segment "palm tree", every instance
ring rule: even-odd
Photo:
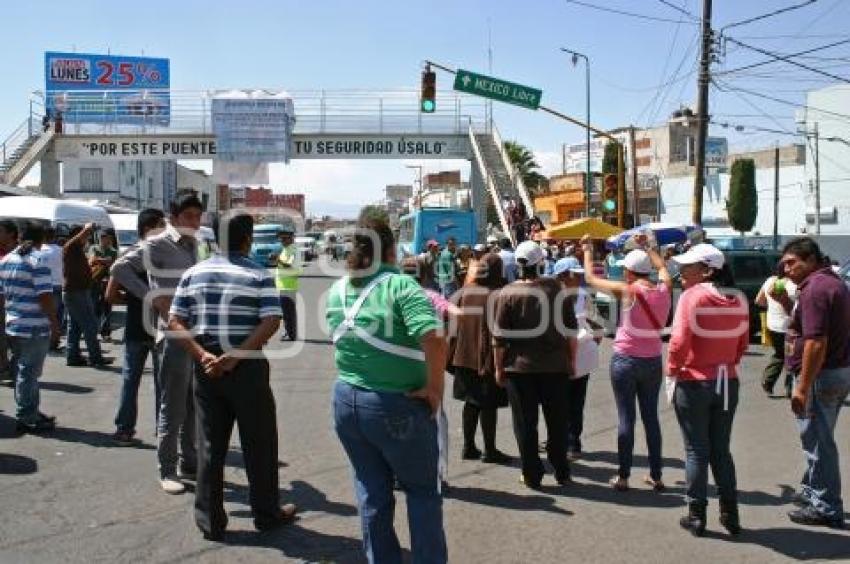
[[[536,163],[532,151],[520,143],[513,141],[505,141],[504,146],[508,156],[516,172],[521,176],[523,183],[528,191],[533,195],[537,195],[542,192],[548,184],[546,177],[536,171],[541,167]]]

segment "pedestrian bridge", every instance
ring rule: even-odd
[[[320,90],[288,91],[295,107],[295,121],[292,142],[292,159],[462,159],[472,161],[472,203],[479,215],[479,226],[486,227],[486,201],[494,200],[503,232],[509,232],[502,204],[509,199],[523,202],[528,210],[533,210],[532,202],[505,152],[502,139],[483,99],[448,91],[438,92],[435,113],[421,113],[418,90]],[[1,144],[0,180],[7,185],[17,185],[37,161],[42,164],[41,193],[59,196],[58,163],[67,160],[182,160],[215,158],[215,137],[212,130],[211,107],[213,98],[231,90],[169,90],[167,106],[162,107],[163,92],[141,91],[130,93],[138,102],[131,106],[110,103],[109,92],[68,91],[61,133],[57,133],[53,124],[43,128],[44,94],[36,91],[31,98],[28,115]],[[96,107],[97,123],[88,117]],[[262,90],[270,95],[281,94],[280,90]]]

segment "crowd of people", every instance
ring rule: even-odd
[[[717,484],[721,525],[733,536],[741,532],[735,467],[729,443],[739,398],[739,363],[750,341],[748,300],[723,285],[724,253],[704,242],[674,256],[644,236],[635,237],[632,251],[618,254],[612,265],[623,270],[621,279],[597,275],[590,238],[559,246],[491,239],[474,247],[429,241],[423,254],[399,260],[390,227],[378,219],[364,219],[353,237],[345,275],[329,289],[325,316],[332,338],[337,377],[333,392],[333,426],[352,468],[366,554],[370,562],[401,562],[401,548],[394,530],[394,487],[406,493],[414,562],[447,562],[441,495],[446,484],[445,377],[452,375],[451,396],[462,403],[462,459],[512,465],[515,459],[496,448],[498,409],[510,407],[522,484],[536,491],[550,470],[558,486],[570,487],[572,464],[581,459],[584,408],[590,374],[599,370],[603,325],[593,305],[592,292],[605,292],[619,300],[622,311],[609,368],[618,417],[618,471],[609,484],[616,492],[630,489],[637,414],[642,418],[650,462],[643,483],[657,493],[665,490],[658,405],[662,390],[674,408],[685,446],[687,512],[679,525],[698,537],[706,532],[709,467]],[[262,531],[292,521],[298,508],[280,503],[275,402],[269,383],[270,367],[262,351],[296,302],[298,264],[289,251],[280,253],[276,275],[249,260],[254,219],[240,214],[215,227],[219,252],[199,263],[196,236],[204,207],[195,195],[184,192],[172,202],[168,215],[151,208],[138,213],[139,242],[119,257],[111,233],[100,231],[99,245],[90,245],[96,225],[77,226],[62,241],[39,225],[0,222],[0,289],[5,317],[3,343],[12,353],[4,367],[14,383],[19,432],[48,433],[57,421],[39,410],[38,380],[48,351],[59,346],[63,317],[68,318],[66,361],[69,366],[108,367],[99,340],[108,338],[110,305],[126,304],[122,381],[115,420],[115,444],[135,445],[139,383],[149,355],[154,369],[158,476],[163,492],[180,495],[195,480],[195,522],[206,539],[222,540],[228,525],[223,493],[225,459],[234,422],[239,429],[255,526]],[[835,425],[850,390],[850,292],[825,261],[814,239],[800,238],[786,244],[776,276],[765,282],[756,303],[768,308],[768,324],[775,352],[761,383],[771,393],[784,368],[791,408],[798,421],[806,468],[790,519],[805,525],[844,526]],[[673,268],[683,290],[673,313],[665,359],[663,340],[672,308]],[[537,435],[541,410],[546,430],[545,442]],[[80,353],[79,338],[85,338],[88,358]],[[285,250],[293,235],[281,233]],[[295,324],[285,334],[296,338]]]

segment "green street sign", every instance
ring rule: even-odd
[[[515,105],[534,110],[538,109],[542,94],[541,90],[464,70],[459,69],[456,74],[454,85],[454,90],[468,93]]]

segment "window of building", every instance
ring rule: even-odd
[[[103,168],[80,168],[79,171],[80,177],[79,186],[79,190],[83,192],[103,192]]]

